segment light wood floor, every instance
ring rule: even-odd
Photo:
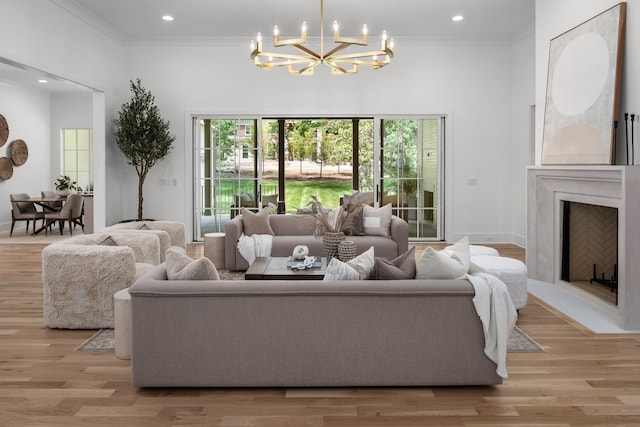
[[[533,297],[520,312],[519,326],[546,349],[546,353],[508,354],[509,377],[502,385],[493,387],[429,388],[281,389],[138,389],[130,385],[130,362],[117,359],[113,353],[80,353],[73,350],[95,331],[50,330],[43,327],[40,254],[43,244],[0,244],[0,426],[7,426],[279,426],[508,426],[640,426],[640,335],[595,335],[555,312]],[[509,245],[497,246],[502,254],[524,259],[524,251]],[[190,245],[189,252],[194,256],[202,256],[202,245]]]

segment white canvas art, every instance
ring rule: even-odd
[[[551,40],[550,49],[542,153],[542,164],[612,164],[615,157],[615,121],[618,115],[619,86],[621,71],[622,44],[626,11],[626,3],[621,3]]]

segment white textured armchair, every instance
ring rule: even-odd
[[[132,221],[130,222],[118,223],[105,228],[103,231],[108,232],[112,230],[161,230],[166,231],[169,235],[171,246],[178,246],[182,248],[186,248],[185,227],[183,223],[168,221]]]
[[[45,326],[52,328],[79,329],[114,328],[113,297],[114,293],[131,285],[138,276],[160,263],[160,240],[157,235],[149,233],[119,233],[116,232],[77,236],[48,246],[42,251],[42,265],[44,306],[43,313]]]

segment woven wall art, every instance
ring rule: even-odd
[[[9,129],[8,124],[5,117],[1,114],[0,115],[0,147],[2,147],[6,142],[8,138],[9,133]]]
[[[28,147],[26,142],[21,139],[17,139],[8,144],[6,151],[6,155],[0,157],[0,181],[10,179],[13,175],[14,166],[20,166],[26,163],[28,156]],[[0,113],[0,147],[4,146],[8,139],[9,135],[9,127],[6,118]]]

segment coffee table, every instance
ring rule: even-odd
[[[321,257],[321,266],[303,270],[295,270],[288,267],[287,264],[289,257],[257,257],[245,273],[245,280],[294,280],[300,279],[309,280],[322,280],[325,274],[327,262],[326,257]]]

